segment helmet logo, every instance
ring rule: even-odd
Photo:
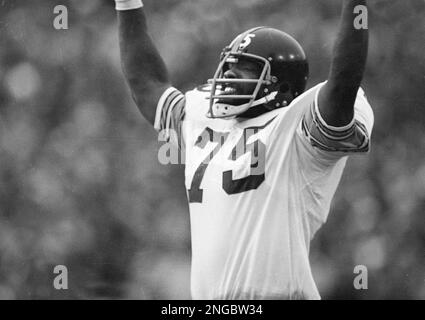
[[[248,34],[243,40],[239,46],[239,50],[243,50],[248,47],[251,43],[252,42],[252,38],[253,38],[257,35],[253,34]]]

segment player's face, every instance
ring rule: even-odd
[[[239,59],[238,63],[227,63],[225,66],[224,79],[259,79],[262,71],[262,66],[258,63],[250,60],[244,59]],[[224,92],[220,95],[249,95],[253,94],[257,84],[255,83],[229,83],[224,85]],[[223,102],[234,105],[240,105],[248,102],[250,100],[234,99],[227,99],[219,102]]]

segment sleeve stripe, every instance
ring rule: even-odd
[[[336,152],[334,151],[341,152],[364,152],[369,150],[369,146],[368,139],[365,138],[365,141],[360,148],[340,147],[336,148],[327,146],[316,139],[313,136],[309,135],[309,137],[314,147],[315,146],[316,146],[325,151],[331,151]]]
[[[160,98],[157,106],[155,119],[154,124],[154,128],[158,131],[162,130],[161,129],[160,124],[161,126],[161,117],[164,106],[165,101],[166,101],[170,94],[178,90],[176,88],[171,87],[164,91],[164,92]]]
[[[310,106],[309,115],[305,116],[301,123],[301,127],[304,133],[312,145],[322,150],[326,151],[351,152],[367,152],[370,147],[370,139],[365,125],[356,119],[351,129],[343,133],[341,132],[336,134],[346,134],[343,136],[335,137],[335,132],[330,132],[330,130],[321,126],[321,124],[314,116],[314,108]],[[354,145],[351,141],[357,141]],[[330,141],[336,141],[333,143]]]
[[[359,121],[356,120],[356,124],[359,130],[362,132],[364,139],[363,143],[360,148],[361,149],[367,148],[368,150],[370,143],[370,139],[366,128],[364,124]]]
[[[320,124],[313,120],[317,128],[320,132],[323,135],[327,138],[331,140],[337,141],[341,141],[346,140],[352,136],[355,132],[354,127],[353,125],[353,130],[350,130],[350,132],[344,135],[338,136],[334,135],[334,131],[330,133],[320,126]]]
[[[167,119],[165,125],[165,127],[168,131],[171,127],[171,120],[174,108],[182,101],[183,101],[184,97],[183,95],[178,95],[177,97],[173,99],[169,106],[168,111]]]
[[[321,143],[316,139],[312,136],[306,125],[304,121],[302,123],[302,128],[304,132],[307,136],[313,146],[316,146],[325,151],[334,151],[334,150]]]
[[[354,122],[353,125],[349,129],[345,131],[337,132],[331,130],[326,127],[319,121],[317,116],[313,110],[313,108],[311,108],[312,116],[313,121],[317,128],[323,135],[329,139],[337,141],[343,140],[347,139],[354,134],[355,130]]]
[[[183,96],[178,90],[174,91],[175,92],[170,93],[166,100],[162,109],[160,124],[162,128],[165,128],[166,120],[171,110],[170,111],[170,107],[174,102],[176,98]]]

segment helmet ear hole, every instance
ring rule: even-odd
[[[289,91],[290,89],[290,88],[289,84],[285,82],[286,83],[282,83],[279,88],[279,90],[281,93],[285,93]]]

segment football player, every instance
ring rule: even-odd
[[[331,69],[327,80],[305,91],[308,75],[308,64],[305,52],[296,40],[284,32],[268,27],[258,27],[240,34],[223,50],[217,70],[209,83],[184,94],[170,84],[166,68],[149,35],[141,0],[116,0],[119,23],[120,46],[124,72],[136,103],[143,115],[158,132],[162,132],[185,152],[185,183],[190,209],[192,252],[191,279],[191,291],[193,299],[320,299],[309,263],[309,247],[311,239],[327,218],[331,202],[350,154],[368,152],[373,124],[373,112],[360,86],[365,66],[368,47],[368,30],[354,27],[356,5],[366,6],[366,0],[343,0],[341,24],[335,45]]]

